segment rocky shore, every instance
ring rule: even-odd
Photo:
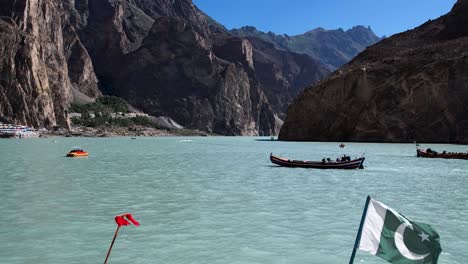
[[[75,137],[108,137],[129,136],[133,137],[148,136],[209,136],[206,132],[196,130],[182,129],[159,129],[151,127],[139,126],[124,127],[112,126],[104,126],[95,128],[80,126],[73,126],[70,130],[60,129],[53,131],[42,131],[41,136],[45,137],[52,136]]]

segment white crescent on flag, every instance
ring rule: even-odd
[[[405,229],[409,226],[405,223],[402,223],[397,229],[395,232],[394,238],[395,244],[399,252],[406,258],[412,260],[421,260],[428,256],[429,254],[420,255],[410,251],[405,244],[403,238]]]

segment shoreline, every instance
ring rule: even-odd
[[[90,127],[74,126],[69,130],[61,129],[63,130],[49,131],[42,131],[40,137],[44,138],[51,137],[148,137],[171,136],[208,136],[212,134],[205,132],[196,130],[184,129],[161,129],[150,127],[140,126],[122,127],[110,126],[94,128]]]

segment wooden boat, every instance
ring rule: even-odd
[[[66,157],[87,157],[89,155],[88,152],[85,151],[81,148],[74,148],[69,152],[67,153]]]
[[[456,153],[448,152],[444,151],[439,153],[430,149],[425,150],[425,151],[418,148],[417,149],[417,157],[432,158],[454,159],[464,159],[468,160],[468,154],[466,153]]]
[[[270,154],[270,161],[275,164],[286,167],[314,168],[317,169],[363,169],[363,164],[365,157],[360,158],[352,160],[335,162],[335,161],[328,162],[326,161],[312,161],[292,160],[275,156],[272,154]]]

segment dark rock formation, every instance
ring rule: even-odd
[[[234,35],[242,37],[254,37],[259,38],[274,44],[276,48],[308,55],[326,65],[331,70],[338,68],[350,60],[367,47],[377,42],[382,39],[377,37],[369,27],[357,26],[345,31],[341,29],[333,30],[326,30],[322,28],[318,28],[299,35],[292,36],[284,35],[278,35],[271,32],[266,33],[258,30],[254,27],[250,26],[246,26],[239,29],[234,29],[230,31]]]
[[[324,65],[315,60],[311,59],[308,55],[295,53],[277,49],[270,43],[257,38],[249,37],[248,41],[252,44],[253,48],[252,66],[254,67],[257,78],[262,87],[275,114],[282,120],[284,120],[287,108],[292,102],[302,91],[308,85],[318,82],[330,73]]]
[[[122,96],[148,113],[156,116],[167,115],[173,118],[177,122],[187,127],[218,133],[230,135],[250,135],[260,133],[274,133],[274,117],[265,97],[259,87],[251,81],[249,68],[245,66],[249,60],[247,50],[252,48],[247,41],[236,51],[236,44],[226,50],[234,51],[228,61],[217,57],[209,45],[206,33],[185,20],[172,17],[163,17],[157,19],[150,33],[138,50],[124,57],[123,62],[127,67],[121,69],[116,80],[116,93]],[[220,50],[219,56],[226,55]],[[232,44],[227,40],[227,46]]]
[[[131,2],[114,2],[107,0],[97,0],[90,4],[88,23],[80,35],[93,59],[96,72],[99,77],[102,92],[124,97],[135,106],[154,116],[168,116],[185,127],[229,135],[239,135],[276,134],[281,121],[278,117],[284,117],[286,107],[305,85],[312,83],[329,73],[318,63],[307,57],[284,51],[261,51],[252,46],[252,40],[242,39],[231,35],[221,26],[195,7],[192,2],[187,0],[169,1],[154,1],[142,0]],[[272,77],[281,80],[273,86],[265,82],[272,71],[276,75]],[[258,64],[261,70],[257,70],[255,58],[259,58]]]
[[[69,126],[66,110],[73,99],[72,90],[94,96],[100,94],[98,90],[90,59],[75,33],[73,27],[70,23],[68,13],[61,1],[47,1],[43,0],[31,1],[16,1],[10,0],[0,2],[0,115],[10,121],[37,127],[42,126],[50,127],[58,124],[64,126]]]
[[[434,21],[430,21],[415,29],[390,37],[367,49],[348,64],[338,70],[327,79],[316,86],[310,87],[290,106],[285,123],[278,137],[282,140],[342,141],[408,142],[416,141],[425,142],[468,143],[468,119],[466,113],[468,109],[468,22],[466,15],[468,11],[468,1],[459,0],[450,13]]]

